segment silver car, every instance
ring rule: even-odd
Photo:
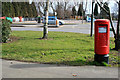
[[[51,25],[56,25],[57,20],[59,23],[59,25],[63,25],[64,23],[64,21],[58,20],[57,17],[51,16],[49,16],[48,19],[48,24]],[[42,21],[42,23],[45,23],[45,18],[43,16]]]

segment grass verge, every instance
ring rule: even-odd
[[[94,38],[89,36],[88,34],[75,33],[67,32],[49,32],[49,36],[47,40],[41,40],[37,38],[43,37],[42,36],[42,32],[38,31],[13,31],[11,35],[14,36],[19,37],[17,41],[7,43],[3,43],[2,46],[2,58],[7,59],[17,60],[21,61],[36,62],[40,63],[55,64],[62,64],[74,66],[92,65],[95,65],[94,58]],[[110,40],[110,51],[109,56],[110,54],[109,62],[110,60],[110,65],[108,66],[118,66],[118,52],[111,49],[114,48],[114,40],[112,37]]]

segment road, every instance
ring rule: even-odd
[[[3,68],[2,66],[3,73],[2,71],[3,78],[118,78],[118,68],[112,67],[113,68],[108,67],[88,66],[67,66],[61,65],[61,66],[46,64],[42,64],[30,63],[22,62],[14,61],[2,60],[2,64]]]
[[[79,33],[90,34],[91,27],[90,23],[86,23],[86,21],[83,25],[81,22],[82,21],[77,20],[79,21],[75,20],[72,20],[68,21],[70,20],[65,20],[66,24],[67,25],[63,25],[58,28],[54,27],[50,27],[49,26],[48,31],[54,31],[69,32],[74,32]],[[19,31],[29,30],[34,31],[43,31],[43,28],[40,26],[43,26],[43,24],[38,24],[35,22],[31,22],[31,24],[18,24],[16,25],[17,24],[11,25],[15,27],[11,27],[12,30]],[[113,37],[113,33],[111,31],[110,33],[110,37]],[[113,24],[116,26],[116,23]],[[115,28],[116,30],[116,27]],[[94,34],[94,31],[93,32]]]

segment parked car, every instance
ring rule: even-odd
[[[19,22],[19,17],[14,17],[13,20],[15,22]]]
[[[0,19],[4,19],[9,20],[12,24],[13,20],[11,17],[0,17]]]
[[[65,22],[61,20],[59,20],[59,25],[61,25],[65,24]]]
[[[87,22],[91,22],[91,17],[89,17],[87,16],[86,20]],[[93,21],[95,21],[95,18],[93,18]]]
[[[11,17],[10,17],[6,17],[7,21],[8,19],[12,24],[13,20]]]
[[[64,21],[60,20],[57,19],[57,17],[53,16],[49,16],[48,19],[48,24],[52,24],[55,25],[56,24],[56,20],[59,22],[59,25],[63,25],[64,23]],[[43,17],[41,19],[43,24],[44,22],[45,24],[45,17]]]

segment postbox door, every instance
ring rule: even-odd
[[[107,31],[108,26],[107,28],[108,25],[104,24],[99,24],[98,30],[99,38],[99,46],[108,46],[108,41],[107,43],[108,35],[108,29]]]

